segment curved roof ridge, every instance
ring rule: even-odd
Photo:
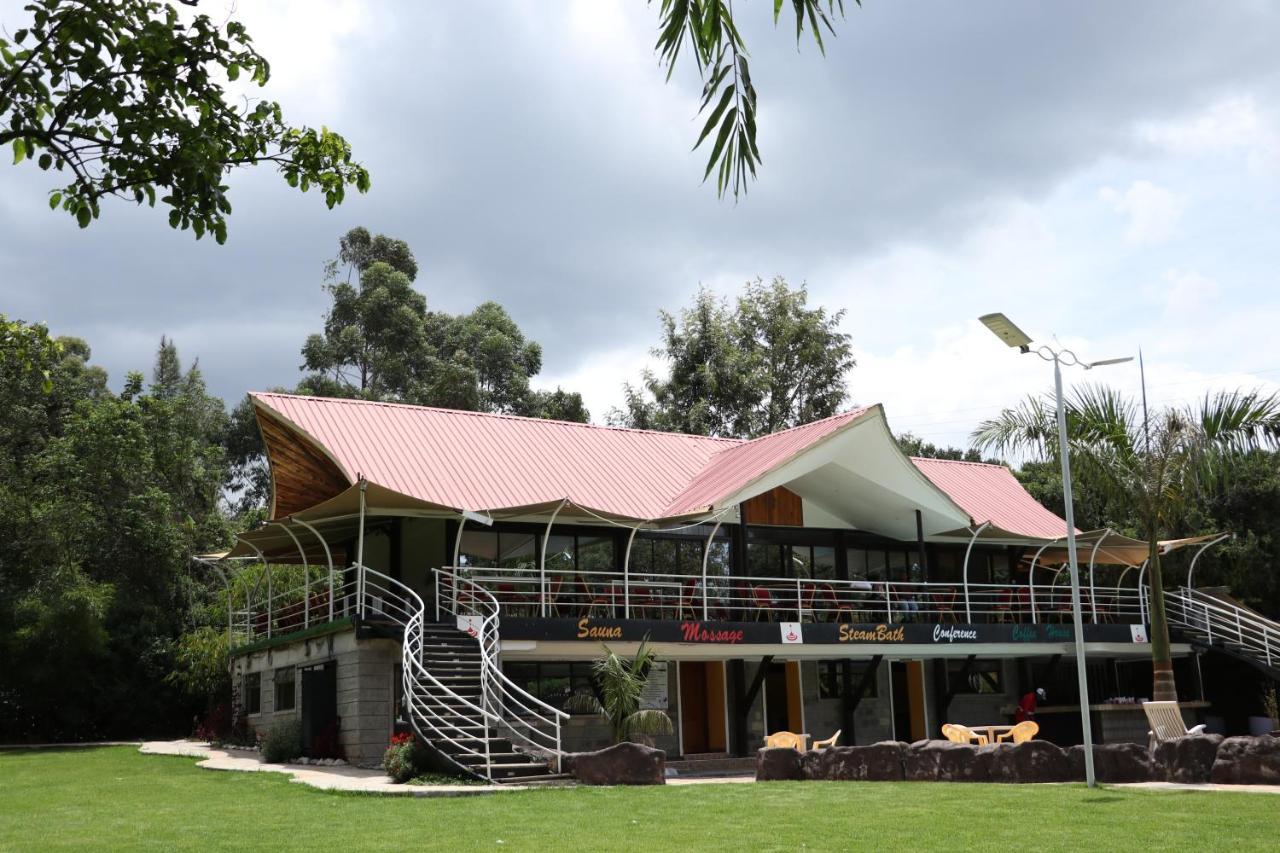
[[[344,398],[270,391],[249,391],[248,396],[256,398],[286,398],[331,403],[393,408],[461,415],[576,427],[627,433],[686,437],[698,440],[713,441],[735,446],[742,444],[746,440],[729,437],[709,436],[699,434],[580,422],[496,412],[485,412],[391,401],[366,400],[357,398]]]
[[[998,463],[983,462],[977,461],[948,459],[935,457],[915,456],[910,456],[913,462],[939,463],[991,468],[995,468],[1007,470],[1012,470],[1008,464],[1002,462]]]

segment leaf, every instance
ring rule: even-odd
[[[92,219],[92,213],[88,205],[82,204],[76,212],[76,217],[80,228],[87,228]]]
[[[725,115],[716,143],[710,156],[703,181],[709,176],[717,161],[737,117],[737,108],[735,106]]]
[[[718,104],[705,124],[704,127],[693,148],[697,149],[719,121],[722,114],[728,105],[734,93],[734,86],[726,86],[723,94]]]
[[[20,138],[14,138],[12,145],[14,153],[14,158],[13,163],[16,165],[23,161],[27,155],[25,141]]]
[[[55,191],[50,194],[49,201],[49,206],[51,210],[56,209],[61,201],[62,195],[60,192]]]

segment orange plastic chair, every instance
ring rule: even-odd
[[[765,737],[765,748],[792,748],[802,753],[805,752],[805,738],[798,734],[787,731],[780,731]]]
[[[826,749],[835,746],[843,730],[838,730],[830,738],[823,740],[813,742],[810,748],[812,750]]]
[[[1023,743],[1032,740],[1038,732],[1039,728],[1038,723],[1028,720],[1016,724],[1007,732],[997,735],[997,742],[1006,742],[1011,740],[1014,744]]]
[[[989,741],[985,735],[974,732],[967,727],[959,724],[942,724],[941,731],[944,737],[949,741],[962,744],[970,744],[976,741],[977,745],[988,745]]]

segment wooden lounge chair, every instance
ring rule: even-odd
[[[970,744],[975,742],[979,745],[988,745],[988,739],[985,735],[974,732],[967,727],[959,724],[943,724],[940,731],[947,740],[955,743]]]
[[[793,748],[802,753],[805,752],[805,738],[798,734],[787,731],[780,731],[765,737],[765,748]]]
[[[1023,743],[1032,740],[1038,732],[1039,728],[1038,723],[1028,720],[1016,724],[1009,731],[997,735],[996,738],[997,743],[1010,741],[1015,744]]]
[[[1154,749],[1159,742],[1171,740],[1193,734],[1204,733],[1205,725],[1201,724],[1187,729],[1177,701],[1148,701],[1141,704],[1151,726],[1149,733],[1149,749]]]
[[[843,730],[837,730],[830,738],[823,740],[813,742],[810,748],[812,750],[826,749],[835,746]]]

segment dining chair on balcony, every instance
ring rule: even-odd
[[[931,601],[939,622],[949,618],[952,623],[956,622],[955,605],[957,594],[956,590],[952,589],[932,594]]]
[[[1003,623],[1008,622],[1012,620],[1015,603],[1014,592],[1010,589],[1003,589],[998,595],[994,607],[995,621]]]
[[[652,618],[652,614],[655,607],[659,612],[659,618],[661,614],[661,602],[650,586],[631,584],[630,589],[630,611],[632,615],[641,618]]]
[[[609,617],[613,615],[614,608],[619,597],[617,587],[612,584],[607,584],[598,589],[585,582],[579,576],[579,581],[585,593],[586,615],[591,616],[598,616],[602,611],[604,616]]]
[[[546,592],[547,600],[547,611],[549,615],[560,616],[560,593],[563,583],[563,577],[559,575],[555,575],[547,579],[547,588]]]
[[[819,583],[814,586],[813,593],[811,597],[810,604],[813,615],[814,621],[840,621],[841,603],[831,585],[827,583]],[[849,609],[847,603],[843,608],[846,613]]]
[[[757,585],[750,588],[755,611],[755,621],[760,621],[761,615],[765,616],[766,621],[773,621],[775,603],[771,591],[766,587]]]
[[[513,583],[499,583],[496,588],[498,601],[505,606],[509,613],[514,616],[526,616],[531,608],[533,600],[530,595],[522,591],[517,591]]]
[[[700,604],[698,593],[701,582],[693,577],[685,580],[681,586],[678,597],[676,618],[681,620],[686,619],[695,619],[700,618]]]

